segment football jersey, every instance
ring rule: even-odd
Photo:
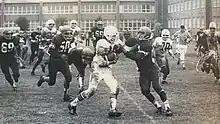
[[[20,38],[16,36],[12,36],[14,37],[10,40],[5,39],[3,36],[0,36],[0,57],[3,58],[9,58],[14,57],[14,56],[16,53],[16,48],[17,48],[19,44]]]
[[[68,52],[71,46],[71,43],[73,43],[73,39],[72,41],[68,41],[64,39],[62,35],[56,35],[52,40],[52,44],[55,46],[53,46],[54,48],[53,49],[49,49],[49,53],[50,53],[52,57],[59,57],[63,54],[68,55]]]
[[[188,44],[188,40],[191,39],[191,36],[189,32],[188,31],[182,32],[181,31],[177,31],[174,35],[174,37],[177,37],[177,42],[182,45],[187,45]]]
[[[31,34],[31,39],[33,40],[37,40],[37,37],[41,35],[41,33],[36,31],[33,31]]]
[[[48,39],[52,39],[55,35],[57,32],[56,28],[54,28],[51,30],[46,27],[44,27],[41,32],[42,39],[43,38]]]
[[[96,38],[95,41],[96,42],[101,39],[103,38],[104,32],[104,28],[100,29],[96,27],[92,27],[94,28],[91,28],[91,35],[92,35]]]
[[[162,38],[163,37],[157,37],[154,42],[153,45],[153,46],[155,49],[156,56],[157,55],[164,56],[167,51],[171,49],[172,49],[172,41],[169,39],[168,38],[165,42]]]

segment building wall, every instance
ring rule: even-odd
[[[168,10],[168,15],[167,20],[168,24],[168,28],[173,32],[177,31],[181,24],[183,24],[188,28],[190,29],[192,33],[196,33],[194,32],[198,31],[198,28],[203,27],[208,28],[209,24],[211,21],[215,21],[217,23],[218,29],[219,31],[220,27],[220,13],[219,15],[220,9],[220,0],[167,0]]]
[[[78,21],[79,25],[83,30],[88,31],[91,27],[95,25],[95,19],[100,15],[103,19],[105,25],[114,25],[118,27],[121,31],[128,29],[131,31],[137,31],[139,27],[144,26],[152,26],[156,19],[155,10],[155,0],[114,0],[102,1],[82,0],[77,1],[73,0],[72,2],[68,1],[58,1],[52,2],[48,1],[43,3],[38,2],[22,3],[23,2],[17,3],[5,3],[4,8],[4,22],[2,26],[7,27],[15,26],[15,20],[20,16],[25,16],[29,21],[30,26],[30,30],[33,30],[39,25],[43,26],[48,19],[65,18],[67,21],[67,23],[74,19]]]

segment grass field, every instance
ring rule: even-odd
[[[187,70],[182,70],[181,67],[176,65],[176,61],[170,58],[171,73],[168,78],[169,84],[163,85],[162,86],[167,93],[174,115],[171,117],[167,117],[164,115],[158,115],[154,106],[141,94],[138,79],[138,73],[134,62],[122,56],[117,64],[113,68],[114,75],[120,84],[120,93],[118,97],[118,102],[117,106],[118,110],[123,112],[123,114],[120,118],[112,119],[108,118],[109,98],[109,90],[103,81],[99,84],[97,93],[91,98],[82,102],[77,108],[78,116],[73,116],[68,113],[67,102],[62,102],[63,92],[63,83],[64,79],[62,75],[58,74],[57,84],[50,88],[46,83],[39,88],[36,83],[40,76],[43,75],[39,66],[36,72],[37,76],[31,76],[30,73],[33,65],[29,66],[25,69],[20,70],[21,75],[18,91],[14,92],[6,81],[2,73],[0,73],[0,77],[1,81],[0,86],[0,124],[220,124],[220,101],[219,97],[220,93],[220,85],[214,83],[214,78],[212,74],[196,73],[195,69],[195,65],[198,58],[193,50],[193,46],[190,46],[187,56],[186,66]],[[72,80],[70,93],[72,97],[76,97],[78,85],[77,84],[76,77],[77,73],[75,68],[73,68],[73,80]],[[88,79],[89,73],[87,70],[85,83],[88,85]],[[159,96],[152,90],[154,95],[155,95],[159,101]]]

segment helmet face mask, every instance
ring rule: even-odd
[[[164,41],[166,41],[169,37],[170,39],[170,31],[167,29],[163,29],[161,33],[161,36]]]
[[[77,25],[77,21],[76,20],[72,20],[70,23],[71,28],[75,28]]]
[[[97,27],[98,29],[102,29],[103,27],[103,22],[102,21],[98,21],[97,23]]]
[[[11,40],[12,38],[12,36],[13,32],[9,31],[4,31],[3,34],[4,38],[8,40]]]
[[[215,33],[215,31],[216,27],[217,27],[215,22],[210,22],[209,26],[210,32],[211,33]]]
[[[62,34],[65,40],[69,41],[72,40],[72,33],[74,32],[70,31],[63,31]]]
[[[52,20],[48,20],[46,24],[47,24],[47,26],[51,31],[53,29],[55,25],[55,21],[51,19]]]
[[[138,32],[137,35],[137,39],[141,41],[144,40],[146,40],[150,38],[152,34],[150,28],[148,27],[141,27]]]

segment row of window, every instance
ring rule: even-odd
[[[32,31],[36,29],[37,27],[38,25],[39,27],[39,21],[29,21],[29,30],[31,31],[32,29]],[[4,23],[4,27],[15,27],[18,25],[13,21],[9,21]]]
[[[168,13],[177,12],[188,10],[203,8],[205,7],[205,0],[185,0],[184,2],[172,3],[168,5]]]
[[[112,4],[98,5],[99,4],[90,5],[92,4],[88,5],[89,4],[85,5],[82,5],[81,8],[81,12],[84,13],[99,13],[97,12],[102,13],[115,13],[116,11],[116,5]]]
[[[138,4],[134,5],[136,4],[128,4],[126,5],[120,5],[120,13],[155,13],[155,6],[152,4],[141,4],[143,5]]]
[[[46,14],[67,14],[74,13],[78,13],[78,6],[76,5],[49,5],[47,6],[43,6],[43,13]]]
[[[78,6],[76,5],[45,5],[47,6],[43,6],[43,14],[65,14],[78,13]],[[154,13],[155,11],[155,6],[150,4],[134,5],[136,4],[129,4],[127,5],[120,5],[120,13]],[[81,8],[81,12],[84,13],[115,13],[116,11],[116,5],[112,4],[108,4],[102,5],[97,4],[91,5],[91,4],[89,5],[82,5]],[[5,13],[6,15],[23,14],[21,15],[30,14],[39,14],[39,6],[35,5],[30,5],[32,6],[6,6],[5,9]]]
[[[139,28],[143,26],[147,26],[151,28],[152,28],[152,26],[151,22],[150,22],[147,20],[121,20],[120,23],[120,30],[122,31],[126,30],[133,31],[138,31]]]
[[[168,28],[180,28],[181,23],[182,24],[186,26],[186,27],[190,29],[193,28],[200,28],[201,26],[205,27],[205,20],[202,16],[201,18],[190,18],[178,19],[174,19],[168,20]]]
[[[220,0],[212,0],[213,7],[220,7]]]
[[[39,6],[33,5],[31,6],[6,6],[4,12],[5,10],[5,14],[7,15],[20,14],[26,15],[27,14],[39,14]]]
[[[83,22],[82,20],[81,27],[83,31],[88,31],[93,27],[95,26],[95,20],[84,20]],[[116,26],[116,24],[115,20],[104,20],[104,26],[111,25]]]

